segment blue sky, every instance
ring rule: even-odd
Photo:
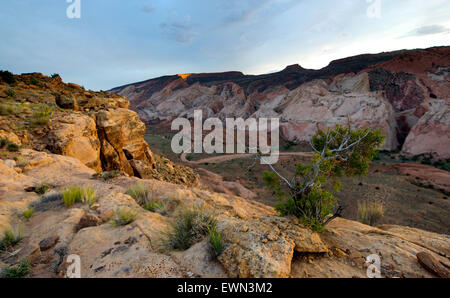
[[[59,73],[65,82],[74,82],[94,90],[107,89],[129,83],[169,74],[239,70],[247,74],[262,74],[281,70],[287,65],[298,63],[306,68],[322,68],[332,60],[362,53],[373,53],[401,49],[421,48],[450,44],[450,0],[229,0],[81,0],[81,19],[68,19],[66,9],[71,4],[63,0],[2,0],[0,6],[0,69],[7,69],[15,73],[32,72],[41,72],[45,74]]]

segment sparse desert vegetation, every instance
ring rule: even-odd
[[[373,226],[374,225],[381,220],[384,215],[384,206],[382,202],[374,201],[361,201],[359,202],[358,203],[358,220],[362,223]]]
[[[124,226],[129,224],[135,221],[138,215],[138,212],[130,208],[126,207],[121,207],[123,208],[118,208],[115,213],[115,215],[112,221],[113,225],[118,226]]]
[[[216,227],[216,221],[213,216],[205,213],[205,211],[198,209],[193,209],[191,210],[186,210],[177,217],[172,225],[171,230],[166,233],[166,239],[165,243],[168,248],[178,250],[183,250],[187,249],[207,235],[212,231],[213,235],[212,235],[215,246],[218,248],[219,244]]]

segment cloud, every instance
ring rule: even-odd
[[[260,11],[269,5],[278,0],[259,0],[246,2],[242,1],[237,1],[231,0],[233,1],[227,1],[227,5],[225,9],[229,10],[228,16],[225,16],[224,23],[236,23],[247,22],[255,15]],[[247,4],[243,6],[243,3],[249,3]]]
[[[179,43],[184,44],[188,44],[192,42],[198,34],[193,31],[193,26],[190,16],[187,16],[184,21],[177,21],[179,20],[160,22],[160,26],[168,35],[172,39]]]
[[[143,7],[142,5],[141,11],[145,13],[150,14],[154,12],[155,11],[155,7],[152,5],[144,5]]]
[[[450,33],[450,28],[445,27],[441,25],[429,25],[427,26],[423,26],[409,32],[403,36],[401,36],[401,38],[405,37],[418,36],[423,36],[436,34],[443,33]]]

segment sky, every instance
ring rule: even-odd
[[[6,69],[15,73],[41,72],[47,75],[59,73],[65,82],[73,82],[93,90],[106,90],[122,85],[165,75],[184,73],[219,72],[235,70],[250,74],[261,74],[279,71],[292,64],[299,64],[303,67],[317,69],[324,67],[332,60],[359,54],[437,46],[450,45],[450,0],[232,0],[13,0],[0,0],[0,69]],[[76,1],[80,2],[80,10],[76,9]]]

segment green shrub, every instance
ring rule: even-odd
[[[31,77],[30,82],[30,84],[40,87],[42,86],[41,82],[36,78],[35,77]]]
[[[6,95],[12,98],[15,98],[17,95],[15,90],[13,89],[9,89],[5,91]]]
[[[62,196],[64,203],[66,207],[69,207],[78,202],[80,202],[82,201],[84,192],[83,191],[81,188],[73,186],[74,187],[68,187],[64,192],[63,190]]]
[[[6,146],[9,142],[9,140],[5,138],[4,139],[0,139],[0,148],[2,148]]]
[[[145,186],[141,184],[136,184],[134,185],[133,185],[127,189],[126,194],[132,197],[139,205],[144,206],[151,200],[150,196],[150,192],[148,188]]]
[[[208,232],[209,236],[209,242],[215,256],[217,256],[221,254],[223,250],[224,244],[223,240],[222,235],[218,230],[215,224],[213,226],[209,228]]]
[[[32,272],[32,268],[30,263],[28,260],[24,259],[25,260],[21,260],[18,264],[14,266],[10,266],[2,270],[1,274],[3,278],[23,278],[30,274]]]
[[[91,206],[94,204],[95,204],[97,196],[95,190],[91,188],[87,188],[83,190],[83,202],[89,204],[87,205]]]
[[[127,225],[135,221],[138,215],[138,213],[134,211],[130,208],[119,208],[116,212],[115,217],[113,220],[113,225],[118,226],[122,226]]]
[[[7,146],[7,151],[12,152],[17,152],[19,149],[19,145],[18,145],[14,143],[9,143]]]
[[[324,226],[335,218],[340,216],[343,208],[339,206],[334,214],[330,216],[335,208],[337,201],[332,192],[340,192],[341,184],[339,179],[343,176],[353,177],[367,175],[369,168],[370,162],[378,153],[376,149],[382,144],[385,138],[380,130],[362,129],[355,130],[338,125],[333,129],[329,128],[325,131],[319,130],[312,138],[310,144],[315,154],[311,165],[297,164],[294,178],[283,177],[273,166],[269,165],[272,171],[264,173],[263,179],[266,185],[282,202],[275,207],[283,215],[293,215],[302,220],[304,224],[310,227],[315,231],[322,231]]]
[[[181,250],[185,250],[191,247],[195,243],[201,240],[204,236],[208,235],[210,230],[216,226],[216,221],[213,217],[206,214],[201,210],[188,210],[178,216],[173,223],[170,230],[166,233],[165,245],[170,249]]]
[[[56,73],[55,73],[51,75],[51,78],[56,78],[60,77],[60,75]]]
[[[380,202],[375,202],[361,201],[363,202],[358,202],[358,221],[361,221],[360,222],[371,226],[377,223],[384,215],[384,205]]]
[[[144,209],[148,210],[149,211],[159,213],[163,215],[166,214],[166,208],[164,203],[160,201],[155,200],[151,200],[151,201],[147,203],[144,205]]]
[[[34,212],[34,208],[32,206],[30,207],[22,213],[23,217],[28,221],[32,216]]]
[[[36,189],[35,191],[37,194],[44,195],[51,187],[50,185],[43,183],[41,183]]]
[[[32,120],[31,122],[33,126],[41,125],[45,125],[49,123],[50,119],[53,115],[54,111],[49,107],[42,107],[40,111],[35,111],[32,115]]]
[[[0,103],[0,115],[6,116],[9,115],[13,115],[15,114],[15,110],[13,105],[12,104],[4,103]]]
[[[101,178],[105,180],[109,180],[118,177],[120,175],[120,171],[116,170],[111,170],[113,171],[109,171],[101,173],[94,174],[95,178]]]
[[[10,229],[4,232],[4,235],[1,241],[0,242],[0,251],[5,251],[9,249],[11,247],[15,245],[21,241],[23,237],[22,238],[22,233],[19,231],[15,233]]]

